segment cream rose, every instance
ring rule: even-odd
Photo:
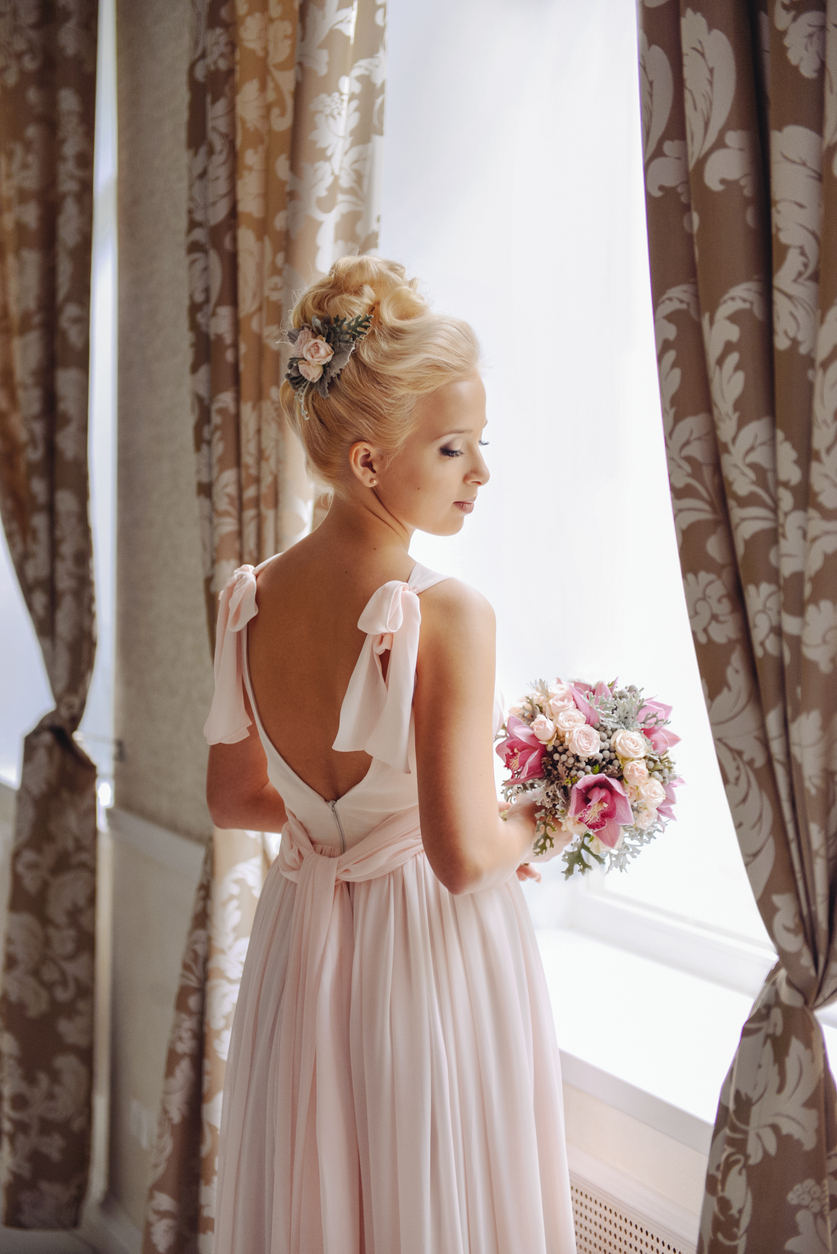
[[[541,714],[536,717],[531,724],[531,730],[534,734],[542,743],[546,743],[552,739],[555,733],[555,724],[546,716]]]
[[[304,348],[311,340],[315,338],[314,333],[310,328],[306,327],[300,330],[296,340],[293,345],[293,354],[299,357],[304,356]]]
[[[655,809],[651,808],[644,808],[635,816],[635,825],[644,831],[648,829],[653,824],[657,817],[657,813]]]
[[[621,729],[612,734],[611,744],[617,755],[623,759],[639,759],[645,757],[648,750],[648,745],[643,735],[638,732]]]
[[[664,801],[666,796],[665,789],[659,781],[652,778],[650,778],[639,785],[640,793],[646,805],[656,808]]]
[[[312,383],[317,381],[321,377],[323,369],[322,365],[302,359],[298,363],[298,369],[303,378]]]
[[[586,759],[597,752],[600,746],[600,740],[598,732],[586,723],[573,729],[566,735],[566,743],[569,750],[579,758]]]
[[[323,366],[329,362],[334,354],[333,349],[321,336],[306,340],[300,354],[309,362]]]
[[[584,824],[579,820],[567,817],[562,820],[562,826],[565,831],[575,836],[584,834],[587,830]]]
[[[626,761],[623,771],[624,777],[626,782],[632,785],[638,785],[648,779],[648,769],[646,764],[643,760],[634,759]]]
[[[548,702],[549,713],[554,717],[558,715],[561,710],[575,708],[575,704],[571,691],[564,685],[556,685],[550,687],[550,698]]]
[[[555,725],[562,733],[568,733],[576,728],[586,725],[586,721],[582,713],[576,707],[559,710],[555,717]]]

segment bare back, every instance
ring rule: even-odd
[[[365,637],[356,623],[373,592],[392,579],[408,579],[413,563],[407,554],[380,556],[376,551],[345,546],[338,549],[316,532],[263,567],[258,577],[258,613],[248,626],[249,665],[253,691],[264,731],[286,763],[308,785],[326,799],[338,799],[365,778],[372,759],[366,752],[338,752],[332,748],[338,729],[342,702]]]

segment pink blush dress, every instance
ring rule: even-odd
[[[423,851],[417,797],[412,705],[420,622],[420,593],[445,578],[416,564],[407,582],[388,582],[373,595],[358,622],[366,638],[347,690],[334,749],[369,753],[373,759],[365,779],[336,801],[324,799],[295,774],[266,737],[249,680],[246,625],[256,613],[256,568],[240,567],[221,594],[215,663],[216,693],[205,731],[209,743],[234,743],[248,735],[247,689],[271,780],[286,804],[288,820],[258,904],[231,1035],[221,1125],[214,1254],[575,1254],[575,1244],[565,1145],[559,1057],[549,998],[530,916],[516,874],[495,888],[454,897],[436,878]],[[390,656],[385,680],[380,658],[387,649]]]

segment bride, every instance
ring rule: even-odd
[[[534,841],[534,805],[520,804],[499,816],[492,768],[495,616],[480,593],[414,563],[408,548],[415,530],[446,536],[460,531],[490,476],[484,460],[485,399],[474,333],[466,323],[433,312],[397,263],[365,255],[341,260],[300,298],[293,312],[293,358],[280,394],[284,413],[303,443],[311,476],[334,492],[328,516],[315,531],[282,555],[236,571],[221,596],[215,666],[216,694],[205,731],[210,744],[207,799],[217,826],[283,832],[260,899],[240,989],[227,1066],[216,1198],[215,1254],[572,1254],[575,1248],[564,1136],[558,1050],[539,952],[519,881],[535,871],[526,863]]]

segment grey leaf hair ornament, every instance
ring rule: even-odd
[[[322,398],[327,399],[331,385],[346,365],[358,341],[369,332],[372,321],[372,312],[348,320],[343,318],[328,319],[314,316],[310,324],[288,330],[284,339],[294,346],[295,354],[291,356],[285,378],[297,394],[304,419],[310,418],[305,406],[305,397],[312,386]]]

